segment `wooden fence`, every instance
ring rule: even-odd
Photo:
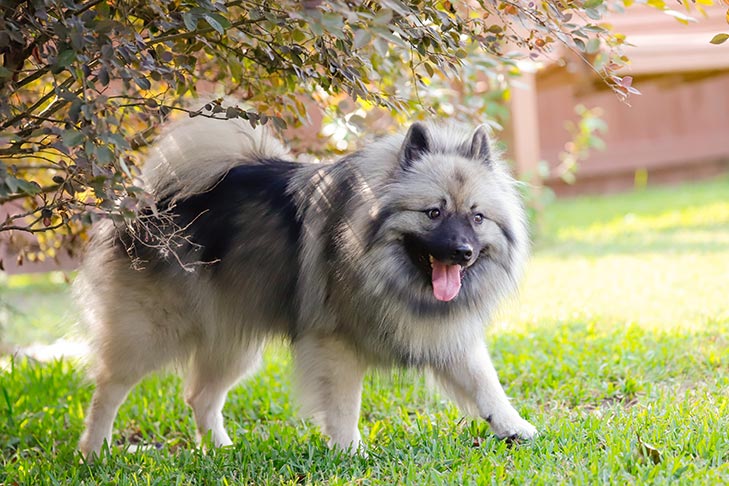
[[[603,137],[607,146],[605,151],[595,151],[580,165],[575,185],[568,185],[554,174],[541,181],[561,194],[623,190],[632,186],[637,174],[651,182],[683,181],[717,174],[729,169],[729,44],[712,46],[709,42],[713,35],[726,30],[725,5],[708,9],[709,17],[694,24],[683,25],[664,13],[645,7],[630,8],[625,15],[614,15],[607,20],[635,46],[624,48],[632,63],[619,74],[634,76],[633,85],[643,93],[623,102],[576,56],[565,55],[566,66],[536,65],[514,89],[510,133],[512,153],[520,173],[536,173],[539,161],[546,161],[554,172],[558,157],[569,137],[565,127],[565,120],[576,120],[574,106],[601,107],[608,131]]]

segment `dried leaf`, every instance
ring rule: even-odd
[[[720,34],[716,34],[711,40],[710,43],[713,44],[718,45],[724,43],[728,38],[729,40],[729,34],[723,33],[718,33]]]
[[[639,447],[639,453],[641,457],[652,460],[653,464],[658,464],[662,462],[662,453],[656,448],[652,445],[648,443],[643,441],[638,433],[637,436]]]

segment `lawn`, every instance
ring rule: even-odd
[[[613,196],[564,200],[551,205],[543,214],[533,256],[521,293],[498,314],[486,337],[501,377],[517,408],[540,429],[541,435],[530,443],[510,444],[494,439],[483,422],[466,418],[422,379],[404,371],[367,377],[361,425],[369,456],[352,458],[328,451],[317,429],[296,417],[290,394],[290,357],[283,346],[271,346],[262,372],[233,390],[225,410],[234,447],[206,453],[194,447],[192,417],[181,400],[180,379],[172,373],[150,377],[134,390],[120,412],[115,429],[116,448],[102,462],[86,466],[74,450],[92,389],[80,365],[67,361],[39,364],[5,358],[0,364],[0,444],[2,448],[0,484],[82,483],[221,484],[365,483],[370,484],[459,484],[654,483],[729,484],[729,177],[710,182]],[[24,277],[5,280],[4,301],[24,312],[26,317],[5,319],[5,339],[20,342],[43,335],[57,336],[74,319],[64,300],[67,285],[58,279]],[[139,442],[152,446],[151,450],[124,453],[124,449]]]

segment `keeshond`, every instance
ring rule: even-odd
[[[198,440],[207,434],[216,447],[232,444],[224,427],[222,411],[228,390],[258,365],[266,340],[283,335],[292,344],[298,396],[302,410],[320,425],[331,446],[354,452],[362,447],[358,424],[363,378],[368,368],[400,367],[430,372],[464,410],[484,418],[499,438],[532,438],[537,430],[513,408],[501,386],[484,342],[484,327],[500,300],[515,289],[526,259],[529,245],[524,212],[516,183],[491,148],[485,127],[465,131],[452,124],[414,123],[405,134],[382,138],[332,164],[292,162],[286,149],[264,127],[253,128],[245,121],[194,117],[177,124],[159,139],[141,174],[155,202],[136,225],[98,224],[76,284],[76,293],[93,336],[95,390],[79,447],[87,457],[99,453],[105,440],[110,445],[114,417],[131,388],[145,375],[171,361],[187,369],[184,398],[195,416]]]

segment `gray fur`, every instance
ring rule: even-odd
[[[211,433],[215,445],[229,445],[221,413],[227,390],[259,363],[262,346],[269,337],[283,335],[292,340],[299,394],[303,410],[316,419],[335,446],[355,450],[361,446],[357,426],[362,377],[369,366],[403,366],[432,371],[463,408],[488,419],[496,435],[531,438],[537,431],[512,408],[498,381],[483,341],[483,330],[499,300],[515,290],[527,258],[528,240],[524,215],[514,180],[491,151],[483,127],[471,133],[453,125],[416,124],[408,134],[383,138],[333,164],[291,164],[277,160],[287,152],[263,127],[253,130],[240,123],[197,118],[178,124],[161,139],[144,172],[149,189],[188,225],[194,237],[208,244],[181,244],[173,255],[143,247],[129,230],[104,222],[97,227],[75,288],[94,336],[96,390],[80,445],[83,454],[95,455],[110,438],[114,415],[130,388],[144,375],[173,360],[189,367],[185,397],[193,410],[200,434]],[[417,268],[410,243],[437,237],[449,244],[451,236],[442,228],[454,228],[476,246],[477,255],[467,263],[458,296],[447,302],[435,299],[427,268]],[[271,186],[265,191],[245,187],[247,174]],[[441,226],[423,211],[435,207],[450,224]],[[129,256],[142,258],[144,269],[134,269]],[[198,261],[215,248],[214,261]],[[282,180],[286,184],[281,193],[271,194]],[[204,233],[209,228],[220,231],[219,238]],[[473,223],[476,213],[485,217],[481,223]]]

